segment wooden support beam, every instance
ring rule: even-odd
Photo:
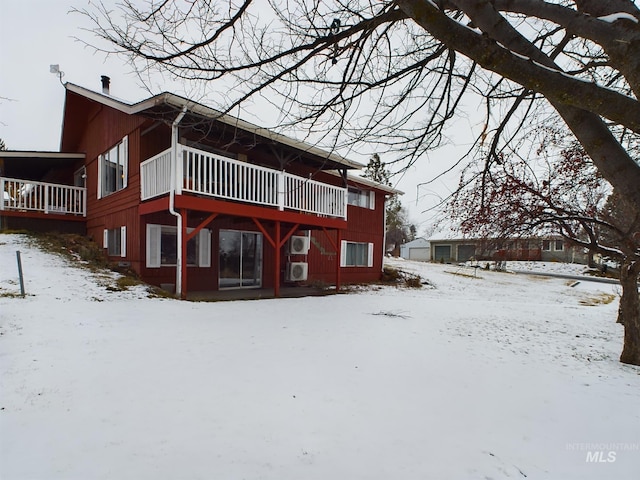
[[[283,238],[276,245],[276,241],[271,237],[262,224],[258,218],[252,217],[252,220],[263,234],[271,246],[275,248],[281,248],[292,235],[300,228],[300,224],[295,224]]]
[[[341,242],[342,234],[341,230],[336,230],[337,234],[336,260],[336,291],[340,291],[341,283]]]
[[[144,215],[152,213],[168,211],[169,207],[169,196],[164,197],[158,198],[151,200],[145,201],[138,206],[138,211],[139,215]]]
[[[237,216],[247,218],[259,218],[263,220],[274,221],[279,221],[282,223],[298,224],[313,227],[322,227],[342,229],[347,229],[347,221],[342,218],[325,217],[290,211],[282,211],[272,208],[248,204],[239,203],[199,197],[188,195],[176,195],[175,202],[176,208],[183,208],[205,212],[215,212],[221,215],[226,215]],[[141,210],[146,203],[139,207],[141,213],[152,213]]]
[[[338,229],[336,231],[336,241],[330,236],[328,231],[325,227],[321,227],[330,243],[336,252],[336,282],[336,291],[339,291],[341,286],[341,245],[342,231]]]
[[[323,227],[322,229],[324,232],[331,245],[334,249],[336,252],[340,249],[339,248],[334,241],[334,239],[330,236],[328,231],[327,229]]]
[[[275,221],[275,231],[274,244],[278,246],[275,247],[274,264],[274,297],[278,298],[280,295],[280,245],[280,230],[281,226],[279,221]]]
[[[290,230],[283,238],[280,243],[279,247],[281,248],[292,235],[299,229],[300,225],[301,224],[295,224]]]
[[[265,237],[269,243],[272,247],[276,248],[276,246],[275,242],[271,236],[269,234],[264,227],[257,218],[253,217],[252,218],[252,219],[256,225]]]
[[[180,209],[180,213],[183,219],[181,232],[177,232],[182,236],[181,255],[181,289],[180,296],[184,301],[187,297],[187,234],[188,214],[188,210],[184,209]]]
[[[186,240],[188,241],[195,237],[200,231],[218,216],[218,213],[213,213],[210,215],[202,222],[196,227],[195,227],[193,231],[187,234],[187,236]]]

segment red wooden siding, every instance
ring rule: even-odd
[[[382,267],[382,258],[384,234],[384,205],[385,197],[383,191],[375,191],[375,209],[349,205],[347,211],[347,229],[342,232],[342,240],[351,242],[368,243],[373,243],[374,253],[374,263],[372,267],[341,267],[341,278],[344,283],[355,283],[375,281],[380,279]],[[331,284],[335,278],[335,250],[324,231],[314,229],[311,233],[311,246],[308,257],[309,265],[309,282],[318,281]],[[329,232],[334,244],[336,241],[336,232]],[[292,260],[297,261],[298,257]]]
[[[173,266],[154,268],[146,268],[146,224],[154,224],[176,226],[176,218],[165,211],[140,215],[140,163],[170,147],[172,130],[168,125],[138,116],[128,115],[110,107],[96,103],[72,92],[67,92],[62,150],[84,152],[87,177],[87,234],[102,246],[103,230],[127,226],[126,258],[113,258],[114,261],[127,261],[148,282],[155,285],[175,283],[177,269]],[[384,228],[384,190],[375,190],[375,208],[348,206],[347,228],[340,233],[343,241],[374,243],[374,267],[344,267],[341,271],[341,282],[352,283],[378,280],[381,272]],[[273,288],[276,267],[283,283],[287,261],[309,261],[308,284],[317,281],[333,284],[336,279],[336,251],[324,230],[316,228],[311,231],[311,243],[309,254],[305,256],[291,256],[287,254],[286,246],[282,248],[280,265],[274,266],[275,251],[265,237],[263,240],[262,287]],[[246,155],[248,162],[280,169],[284,167],[289,172],[335,185],[343,186],[344,180],[341,176],[319,171],[316,167],[302,164],[298,155],[283,155],[283,166],[268,146],[260,145],[250,148],[229,142],[229,132],[223,128],[221,137],[202,139],[202,133],[192,132],[185,128],[180,131],[181,138],[197,142],[205,142],[213,148],[223,150],[228,147],[232,153]],[[187,287],[190,292],[218,289],[218,269],[219,233],[221,229],[228,229],[255,232],[261,231],[250,218],[219,215],[206,228],[211,229],[211,267],[187,267]],[[98,157],[122,140],[123,136],[128,136],[128,164],[127,187],[98,200]],[[187,227],[196,227],[209,214],[193,211],[199,206],[189,205]],[[337,232],[335,228],[342,228],[345,222],[327,218],[322,222],[335,227],[327,232],[336,244]],[[260,223],[271,237],[275,236],[275,221],[264,220]],[[282,223],[281,235],[286,235],[293,225]],[[368,186],[358,185],[365,190],[371,190]]]
[[[139,271],[141,260],[138,207],[140,196],[140,127],[144,122],[143,118],[128,115],[112,108],[94,103],[67,91],[67,101],[65,113],[65,128],[62,145],[63,150],[83,152],[87,155],[85,160],[87,197],[87,235],[102,246],[103,230],[127,226],[126,258],[113,258],[117,260],[127,260],[135,270]],[[128,136],[128,162],[127,187],[98,200],[98,157],[122,140],[124,136]]]

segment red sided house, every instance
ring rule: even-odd
[[[249,288],[271,288],[278,297],[281,285],[315,282],[334,284],[376,281],[380,276],[383,255],[385,197],[398,191],[348,174],[348,170],[361,169],[362,165],[295,140],[258,127],[171,93],[163,93],[131,105],[108,95],[108,84],[100,94],[72,84],[67,84],[60,151],[70,153],[0,152],[0,191],[4,192],[0,208],[1,228],[30,228],[45,225],[48,230],[80,230],[103,246],[111,259],[135,270],[147,283],[175,288],[182,298],[193,292]]]

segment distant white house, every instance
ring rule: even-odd
[[[430,242],[423,238],[418,238],[400,246],[400,256],[405,259],[410,260],[421,261],[430,262]]]

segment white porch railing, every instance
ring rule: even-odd
[[[141,199],[144,200],[168,193],[171,187],[171,149],[169,149],[141,163],[140,171],[141,181]]]
[[[184,183],[181,190],[193,193],[208,195],[220,198],[270,206],[278,206],[278,171],[202,151],[192,148],[182,146],[183,170]]]
[[[185,192],[242,202],[298,211],[331,217],[346,218],[346,209],[347,189],[267,168],[228,158],[189,147],[179,145],[179,156],[182,160],[177,174],[183,181],[175,188],[178,194]],[[141,199],[145,200],[168,193],[171,188],[171,150],[169,149],[141,163]]]
[[[0,191],[3,197],[0,203],[0,210],[33,211],[37,212],[86,216],[86,188],[41,182],[0,177]]]
[[[284,179],[284,184],[285,208],[328,216],[345,218],[346,214],[346,201],[347,189],[338,187],[287,173],[283,173]]]

